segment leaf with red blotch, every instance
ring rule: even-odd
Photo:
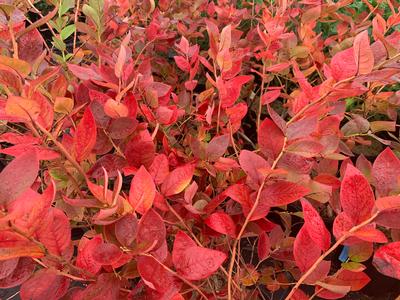
[[[101,273],[98,277],[95,283],[92,283],[86,287],[84,291],[80,293],[77,297],[73,297],[74,300],[99,299],[97,300],[106,299],[119,299],[119,294],[121,286],[121,280],[117,278],[116,274],[110,273]]]
[[[276,182],[265,186],[261,194],[260,201],[263,205],[270,206],[270,207],[287,205],[303,197],[309,193],[309,189],[295,183],[287,181],[278,181]]]
[[[378,155],[375,160],[373,164],[372,171],[372,176],[375,182],[374,183],[378,196],[381,197],[389,196],[391,194],[400,192],[400,186],[399,182],[400,176],[400,161],[397,157],[389,147],[388,147]]]
[[[42,226],[38,229],[36,233],[39,241],[45,245],[50,254],[61,256],[69,246],[71,242],[71,230],[69,220],[67,216],[60,209],[54,208],[50,208],[47,214],[41,224]]]
[[[154,182],[152,177],[149,173],[144,166],[141,166],[139,170],[134,177],[131,183],[129,194],[129,202],[132,206],[134,210],[138,211],[142,215],[144,214],[152,207],[155,196],[156,190]]]
[[[358,74],[369,74],[373,70],[374,64],[374,56],[371,48],[367,29],[357,35],[354,40],[353,48],[355,61]]]
[[[118,241],[124,246],[128,247],[132,244],[136,237],[138,228],[138,220],[135,214],[131,213],[133,214],[128,214],[126,215],[115,223],[115,235]]]
[[[188,280],[199,280],[207,278],[215,272],[220,267],[227,257],[225,253],[219,251],[198,246],[196,244],[186,233],[180,231],[176,234],[172,254],[172,261],[178,274]]]
[[[141,130],[138,134],[131,138],[127,144],[124,153],[129,164],[131,166],[138,168],[143,165],[148,169],[152,163],[154,159],[155,153],[155,147],[151,136],[148,130]]]
[[[123,253],[119,248],[119,247],[113,244],[109,243],[104,243],[97,245],[94,249],[91,254],[93,258],[96,262],[97,263],[101,265],[111,265],[115,263],[120,259],[123,254]]]
[[[233,238],[236,236],[236,225],[235,223],[229,215],[221,211],[220,212],[216,212],[212,214],[204,220],[205,224],[215,231],[219,233],[225,234]]]
[[[333,78],[337,81],[343,80],[351,77],[356,75],[358,70],[355,61],[354,53],[353,48],[348,48],[348,49],[341,51],[337,53],[332,57],[330,65],[331,69],[331,74]]]
[[[16,267],[12,273],[8,276],[2,279],[0,279],[0,288],[9,288],[17,286],[21,284],[27,280],[31,275],[35,269],[36,265],[36,264],[31,258],[27,257],[23,257],[19,258],[18,263]]]
[[[178,167],[168,174],[161,186],[161,193],[166,197],[170,196],[175,195],[183,191],[189,184],[192,179],[195,169],[195,165],[191,163]]]
[[[5,260],[20,257],[32,257],[36,258],[43,257],[44,253],[43,249],[36,244],[22,237],[18,234],[10,231],[0,231],[0,260]]]
[[[72,64],[67,64],[68,68],[71,72],[73,75],[82,80],[89,80],[94,79],[92,80],[97,80],[101,81],[102,79],[101,75],[92,69],[88,67],[84,67]]]
[[[387,276],[395,278],[400,280],[400,242],[399,241],[390,243],[381,247],[375,252],[372,263],[379,272]]]
[[[259,185],[261,185],[265,179],[265,177],[262,173],[257,170],[262,169],[269,169],[270,167],[267,161],[257,154],[253,152],[246,150],[241,150],[239,157],[239,162],[241,167],[246,174],[248,183],[252,188],[257,189]]]
[[[275,123],[270,119],[266,118],[260,125],[258,132],[258,141],[260,148],[261,152],[267,157],[272,160],[276,159],[283,148],[285,138],[283,133]]]
[[[225,81],[223,85],[224,88],[219,88],[219,95],[221,103],[221,107],[224,108],[228,108],[234,105],[234,104],[238,98],[239,98],[242,86],[249,81],[252,77],[253,76],[245,75],[240,75],[228,81]]]
[[[265,232],[261,232],[263,233],[260,233],[257,246],[257,251],[259,260],[262,261],[269,257],[269,256],[271,249],[271,244],[269,236]]]
[[[325,250],[329,249],[331,239],[330,234],[325,225],[321,217],[313,206],[306,200],[302,199],[301,201],[303,212],[305,222],[305,226],[312,241],[318,245],[321,250]]]
[[[373,192],[367,180],[363,174],[357,169],[348,163],[345,173],[344,177],[341,184],[340,196],[340,200],[343,210],[350,218],[355,224],[358,224],[370,217],[375,203]]]
[[[153,178],[154,182],[158,185],[162,183],[165,179],[169,173],[169,164],[167,156],[164,154],[157,154],[154,159],[152,164],[151,165],[148,170],[151,175]]]
[[[76,158],[79,163],[88,157],[93,149],[96,143],[97,128],[96,125],[95,120],[91,111],[88,106],[85,111],[81,120],[77,127],[75,134],[73,138],[73,150]]]
[[[138,244],[142,243],[148,246],[154,245],[154,250],[160,247],[165,242],[166,234],[166,230],[164,222],[161,216],[154,210],[150,209],[145,215],[143,215],[139,222],[137,235],[136,240]]]
[[[137,260],[137,268],[140,275],[145,284],[152,289],[162,294],[168,294],[172,289],[175,293],[179,291],[182,283],[173,274],[168,271],[159,263],[152,257],[146,256],[140,256]]]
[[[39,160],[53,160],[57,159],[61,156],[58,152],[48,149],[44,147],[32,144],[18,144],[7,148],[1,149],[0,148],[0,153],[10,155],[16,157],[20,156],[23,154],[27,152],[31,152],[35,151],[37,154]]]
[[[379,225],[384,226],[390,228],[400,229],[400,196],[387,196],[389,197],[378,198],[375,203],[376,206],[380,214],[373,220]]]
[[[213,138],[207,146],[206,151],[206,155],[208,160],[210,161],[214,161],[218,160],[221,156],[223,156],[227,149],[229,145],[229,135],[225,135],[217,136]]]
[[[39,168],[39,161],[37,155],[35,151],[29,151],[16,158],[12,161],[4,168],[0,174],[0,204],[5,204],[19,197],[23,193],[32,185],[36,178]]]
[[[70,279],[66,277],[57,274],[57,271],[53,269],[42,269],[34,274],[35,275],[22,284],[20,291],[21,300],[30,300],[53,299],[58,299],[65,295],[69,287]]]
[[[18,50],[19,58],[30,63],[34,63],[35,60],[42,54],[43,50],[44,43],[43,38],[38,30],[34,29],[29,31],[18,38],[17,42],[18,46]]]
[[[11,275],[17,266],[19,261],[19,258],[10,258],[12,259],[2,260],[0,262],[0,280],[5,278]]]
[[[321,251],[319,247],[315,247],[315,245],[310,242],[311,238],[305,226],[303,226],[298,233],[295,240],[293,248],[293,253],[297,267],[299,267],[300,271],[304,273],[310,268],[321,255]]]
[[[88,238],[84,237],[80,240],[78,248],[78,253],[76,261],[76,266],[85,270],[93,274],[95,274],[99,272],[102,266],[102,265],[97,262],[93,257],[93,253],[97,247],[101,245],[103,242],[101,235],[97,235],[89,240]]]

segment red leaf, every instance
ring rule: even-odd
[[[264,105],[269,104],[273,102],[280,96],[281,92],[280,90],[272,90],[264,93],[261,98],[262,105]]]
[[[129,202],[132,206],[134,210],[138,211],[142,215],[144,214],[152,207],[155,196],[156,190],[155,185],[151,176],[144,166],[141,166],[139,170],[134,177],[131,183],[129,194]]]
[[[170,293],[171,289],[175,293],[179,291],[181,286],[181,282],[153,258],[146,256],[142,256],[137,259],[137,268],[142,279],[147,286],[156,291],[162,294]]]
[[[303,273],[307,271],[321,255],[321,250],[312,243],[310,243],[311,238],[305,226],[303,226],[298,233],[295,240],[293,248],[293,253],[295,260],[296,264]]]
[[[204,220],[205,224],[217,232],[228,235],[233,238],[236,236],[236,225],[230,216],[223,212],[216,212],[212,214],[209,217]]]
[[[207,278],[215,272],[220,267],[227,257],[226,254],[219,251],[197,246],[186,233],[180,231],[176,234],[172,254],[172,260],[178,274],[189,280],[199,280]]]
[[[223,156],[227,149],[229,145],[229,135],[224,135],[220,136],[217,136],[213,138],[207,146],[206,151],[207,159],[210,161],[214,161],[218,160],[221,156]]]
[[[84,67],[72,64],[67,64],[67,65],[69,69],[73,74],[73,75],[82,80],[92,80],[90,79],[97,80],[102,80],[102,77],[96,72],[92,69],[87,67]]]
[[[360,290],[368,284],[371,280],[368,275],[362,272],[354,272],[347,270],[341,270],[338,275],[335,279],[335,283],[337,283],[343,285],[351,286],[351,291],[358,291]]]
[[[353,51],[354,49],[354,56],[357,69],[359,74],[366,74],[370,73],[373,69],[374,65],[374,56],[370,46],[368,33],[367,29],[357,35],[354,40]]]
[[[176,63],[179,68],[180,69],[184,72],[189,72],[190,70],[190,65],[189,63],[184,57],[180,56],[174,56],[175,63]]]
[[[289,204],[301,198],[306,195],[310,192],[307,188],[291,182],[285,181],[279,181],[267,186],[263,189],[260,199],[261,204],[271,207],[276,206],[280,206]]]
[[[400,242],[394,242],[383,246],[376,251],[373,258],[373,264],[379,272],[387,276],[395,278],[400,280]]]
[[[167,197],[170,196],[175,195],[183,191],[189,184],[192,179],[194,172],[195,168],[194,164],[189,163],[183,166],[178,167],[174,170],[168,174],[161,186],[161,191],[163,195]]]
[[[242,75],[234,78],[228,81],[224,82],[223,88],[219,88],[219,92],[220,100],[222,103],[222,108],[228,108],[234,105],[237,99],[239,98],[242,86],[249,81],[252,77],[253,76],[246,75]]]
[[[95,145],[96,141],[97,130],[95,120],[91,111],[90,108],[86,108],[83,116],[80,122],[77,127],[73,140],[73,148],[77,161],[80,162],[87,158],[90,154]]]
[[[121,285],[121,281],[117,278],[115,274],[111,273],[104,273],[99,275],[95,283],[88,285],[85,290],[76,297],[73,297],[74,300],[82,300],[91,299],[95,300],[95,299],[99,300],[112,299],[118,299]]]
[[[138,228],[138,221],[135,215],[136,214],[126,214],[122,219],[118,220],[115,224],[115,235],[118,241],[124,246],[128,247],[132,244],[136,237]]]
[[[269,164],[260,156],[253,152],[246,150],[242,150],[239,157],[239,161],[240,165],[243,170],[247,175],[247,182],[252,188],[257,189],[259,185],[261,185],[265,178],[265,176],[260,172],[258,170],[263,168],[268,169],[270,168]]]
[[[42,54],[44,42],[43,43],[43,38],[38,30],[34,29],[29,31],[18,38],[17,42],[18,44],[18,50],[19,58],[25,61],[29,62],[33,64],[36,59]]]
[[[12,274],[16,267],[17,267],[19,260],[19,258],[11,258],[13,259],[9,259],[0,261],[0,280],[5,278]]]
[[[272,160],[276,159],[282,150],[284,142],[284,136],[282,132],[276,124],[270,119],[266,118],[261,124],[258,133],[258,141],[260,148],[261,152],[267,157]]]
[[[35,151],[39,160],[54,160],[59,158],[60,154],[59,153],[41,146],[30,144],[19,144],[3,149],[1,149],[0,152],[1,153],[17,157],[27,152],[31,152]]]
[[[374,207],[374,197],[373,192],[367,180],[361,172],[352,165],[348,164],[346,170],[344,177],[341,184],[340,199],[343,210],[351,219],[356,225],[367,219],[371,216],[372,211]]]
[[[26,256],[27,257],[35,257],[35,258],[44,256],[43,249],[36,244],[23,237],[18,234],[11,231],[7,231],[3,230],[4,231],[0,231],[0,260],[5,260],[13,258]]]
[[[259,236],[257,247],[257,251],[259,260],[261,261],[265,260],[269,256],[271,249],[271,243],[268,235],[264,232],[262,232]]]
[[[111,265],[117,262],[121,257],[123,253],[119,248],[119,247],[113,244],[109,243],[103,243],[94,248],[92,255],[93,258],[98,264],[103,265]]]
[[[39,162],[35,151],[29,151],[16,158],[12,161],[4,168],[0,174],[0,204],[5,204],[17,198],[21,195],[32,185],[36,178],[39,168]]]
[[[20,294],[21,300],[31,300],[54,299],[58,299],[65,295],[69,287],[70,279],[63,276],[57,275],[56,270],[50,269],[42,269],[27,281],[23,283],[20,290]]]
[[[154,243],[154,249],[159,248],[165,241],[166,234],[166,230],[163,219],[162,220],[161,216],[152,209],[151,209],[140,219],[138,227],[137,238],[137,243],[143,243],[149,245],[147,246],[152,246]]]
[[[26,257],[23,257],[19,258],[18,263],[12,274],[7,277],[0,279],[0,288],[9,288],[17,286],[21,284],[27,280],[31,275],[35,269],[36,263],[30,258]]]
[[[45,218],[42,222],[42,225],[37,232],[38,240],[43,243],[51,254],[61,256],[71,243],[71,230],[69,220],[67,216],[59,209],[55,208],[51,208]]]
[[[143,164],[147,169],[151,165],[154,159],[155,153],[155,147],[151,136],[148,130],[141,130],[138,134],[133,137],[127,144],[124,153],[126,157],[129,164],[134,167],[138,168]]]
[[[395,155],[389,147],[388,147],[378,155],[373,164],[372,171],[372,175],[375,181],[375,185],[377,193],[379,197],[383,197],[388,196],[393,193],[396,193],[400,191],[400,186],[399,182],[400,176],[400,161]]]
[[[40,143],[40,139],[36,137],[34,137],[30,135],[23,135],[11,132],[7,132],[0,135],[0,142],[5,142],[16,145],[17,144],[36,144]]]
[[[305,226],[310,237],[313,242],[316,243],[321,250],[327,250],[330,245],[330,234],[325,225],[322,219],[318,213],[312,205],[306,200],[302,199],[301,201],[303,212],[305,222]]]
[[[332,77],[338,81],[346,79],[356,75],[357,71],[357,66],[355,60],[353,48],[349,48],[339,52],[334,55],[332,59],[330,64]]]
[[[156,155],[151,165],[148,170],[151,175],[153,178],[154,182],[158,185],[162,183],[165,179],[169,173],[169,164],[167,156],[164,154],[160,154]]]
[[[377,199],[375,204],[379,211],[379,215],[373,220],[379,225],[391,228],[400,229],[400,196],[388,196],[390,197],[385,197]]]
[[[78,253],[76,262],[76,266],[85,270],[93,274],[95,274],[100,271],[102,265],[97,262],[93,257],[93,253],[97,247],[103,243],[102,239],[100,235],[96,235],[95,237],[90,240],[85,237],[81,238],[78,248]]]

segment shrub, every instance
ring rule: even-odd
[[[391,2],[325,1],[144,1],[61,0],[13,4],[3,1],[0,5],[0,106],[2,157],[9,161],[0,174],[0,288],[20,286],[21,299],[253,299],[280,291],[285,299],[341,298],[351,291],[361,290],[371,280],[364,270],[370,257],[375,268],[384,275],[400,279],[400,171],[398,125],[400,59],[399,4]]]

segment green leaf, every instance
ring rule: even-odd
[[[92,7],[86,4],[85,4],[82,9],[83,13],[87,16],[92,19],[92,20],[96,25],[99,29],[100,25],[100,17],[97,11]]]
[[[65,40],[75,32],[76,28],[77,27],[73,24],[69,24],[71,25],[66,26],[61,32],[60,34],[63,41],[64,40]]]
[[[61,51],[65,51],[66,49],[66,44],[60,39],[54,36],[53,37],[53,44],[57,49]]]
[[[61,3],[61,4],[58,11],[59,16],[60,16],[64,15],[67,11],[75,6],[74,0],[63,0]]]

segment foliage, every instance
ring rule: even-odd
[[[259,299],[266,293],[284,292],[286,299],[343,298],[351,291],[359,291],[371,280],[365,272],[369,262],[384,275],[400,279],[400,172],[398,123],[400,59],[399,4],[394,1],[234,1],[98,0],[80,1],[0,2],[0,84],[1,156],[9,161],[0,174],[0,288],[20,286],[20,299]]]

